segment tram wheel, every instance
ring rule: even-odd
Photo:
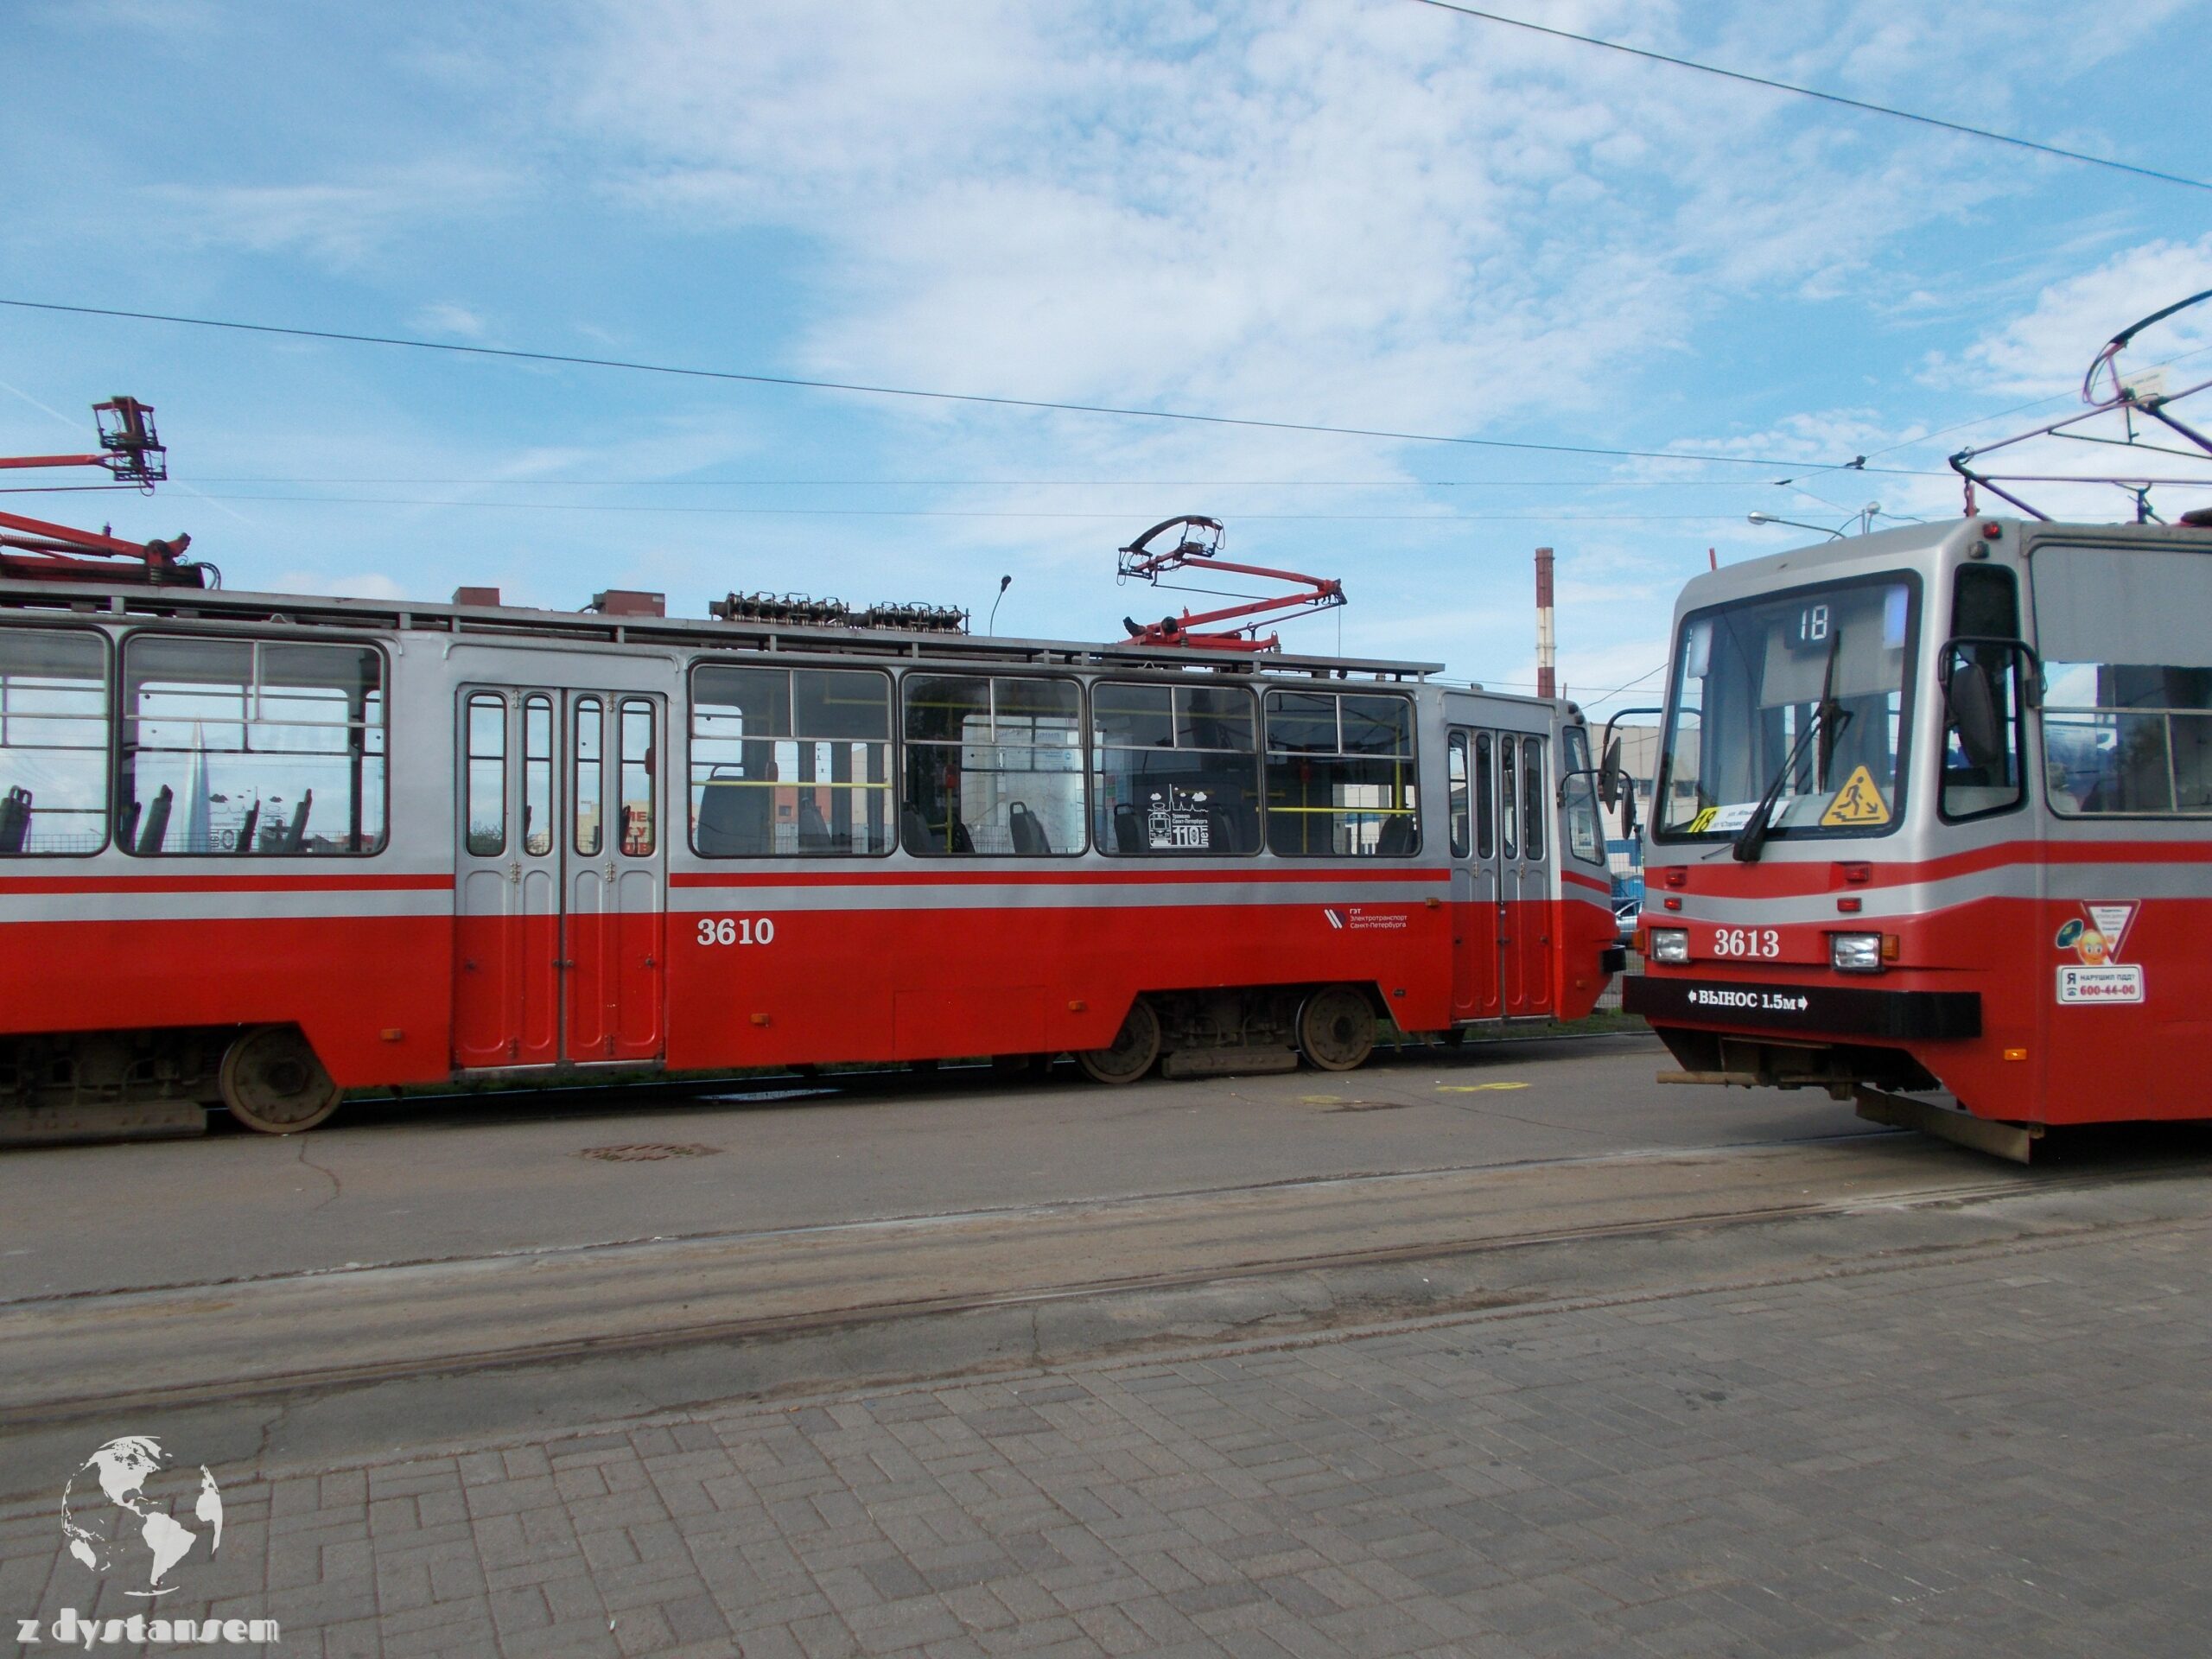
[[[1161,1033],[1158,1015],[1144,997],[1135,999],[1113,1044],[1109,1047],[1075,1052],[1074,1058],[1085,1074],[1101,1084],[1119,1084],[1135,1082],[1147,1073],[1160,1057]]]
[[[232,1042],[220,1062],[219,1081],[222,1102],[235,1120],[250,1128],[264,1134],[286,1135],[312,1128],[328,1118],[339,1104],[339,1090],[303,1035],[295,1027],[265,1026],[247,1029]]]
[[[1352,985],[1338,984],[1319,989],[1307,997],[1298,1017],[1298,1043],[1306,1058],[1319,1069],[1329,1071],[1349,1071],[1363,1065],[1372,1052],[1376,1028],[1376,1016],[1367,997]]]

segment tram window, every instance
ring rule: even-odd
[[[653,703],[643,699],[626,699],[620,704],[620,852],[631,857],[652,855],[657,844],[657,759],[654,731],[656,718]]]
[[[1518,829],[1516,758],[1516,740],[1510,735],[1500,738],[1500,763],[1502,852],[1509,860],[1518,855]]]
[[[540,695],[526,697],[524,707],[524,734],[523,850],[526,855],[543,856],[553,851],[551,795],[552,760],[551,747],[552,719],[550,700]]]
[[[1562,821],[1565,829],[1567,850],[1579,860],[1603,866],[1607,861],[1596,796],[1596,779],[1590,770],[1592,766],[1586,728],[1580,726],[1564,728],[1561,739],[1565,754],[1562,785],[1563,796]]]
[[[604,810],[603,708],[598,697],[580,698],[573,709],[572,769],[572,802],[574,848],[580,855],[595,856],[601,852],[604,838]]]
[[[1523,779],[1521,799],[1524,817],[1522,828],[1525,857],[1532,861],[1546,857],[1544,759],[1543,740],[1524,736],[1520,742]]]
[[[1945,729],[1940,810],[1950,821],[1974,817],[2018,808],[2025,799],[2024,757],[2021,753],[2019,658],[2016,650],[1986,644],[1951,645],[1940,668],[1944,690]],[[1955,578],[1952,634],[2012,640],[2020,633],[2017,583],[2012,570],[1986,564],[1961,565]]]
[[[111,717],[105,643],[99,635],[87,632],[11,629],[0,632],[0,856],[87,854],[99,850],[107,836],[107,753]]]
[[[1095,841],[1101,851],[1119,855],[1230,855],[1257,853],[1260,838],[1255,701],[1249,691],[1234,687],[1100,683],[1094,685],[1092,697]]]
[[[1400,696],[1356,693],[1270,691],[1267,698],[1267,764],[1268,847],[1281,856],[1413,855],[1420,847],[1417,785],[1410,701]]]
[[[693,674],[690,755],[690,814],[694,849],[705,857],[869,855],[887,853],[892,848],[890,681],[876,671],[734,667],[702,664]]]
[[[466,737],[467,799],[466,849],[473,856],[496,856],[505,849],[505,776],[506,703],[501,696],[480,693],[468,699]]]
[[[2032,579],[2044,665],[2044,768],[2050,804],[2062,816],[2191,816],[2212,813],[2212,638],[2202,623],[2212,603],[2212,562],[2202,553],[2139,549],[2094,549],[2044,545],[2035,551]]]
[[[1475,740],[1474,798],[1476,823],[1476,857],[1488,861],[1495,852],[1495,791],[1493,785],[1493,740],[1490,733],[1478,733]]]
[[[140,855],[339,855],[374,854],[385,845],[385,713],[381,655],[367,646],[138,635],[124,643],[120,790],[130,850]]]
[[[1467,739],[1465,734],[1454,731],[1448,740],[1448,811],[1451,851],[1455,859],[1471,856],[1472,848],[1471,820],[1470,809]]]
[[[1081,692],[1073,681],[1040,677],[909,673],[900,685],[905,736],[902,840],[908,853],[921,855],[1036,856],[1081,853],[1086,845],[1081,741]]]

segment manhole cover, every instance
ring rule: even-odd
[[[1404,1101],[1361,1098],[1347,1098],[1327,1096],[1308,1096],[1300,1097],[1302,1103],[1328,1112],[1358,1112],[1402,1109],[1411,1103]]]
[[[577,1155],[585,1158],[610,1161],[651,1161],[718,1154],[721,1148],[696,1143],[645,1143],[596,1147],[582,1149]]]

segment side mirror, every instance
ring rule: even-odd
[[[2001,764],[2005,748],[2004,721],[1998,706],[1998,694],[1992,683],[1993,664],[1986,666],[1978,659],[1975,648],[1954,645],[1947,648],[1941,677],[1951,727],[1968,762],[1976,767]]]
[[[1600,800],[1608,809],[1619,804],[1624,779],[1619,766],[1620,741],[1616,735],[1607,743],[1599,771]]]
[[[1623,826],[1624,838],[1633,842],[1638,838],[1639,830],[1634,781],[1624,772],[1617,772],[1615,775],[1618,784]]]
[[[1961,635],[1947,642],[1939,665],[1939,685],[1944,698],[1950,728],[1957,731],[1961,748],[1974,766],[1995,765],[2002,760],[2008,742],[1996,679],[1998,672],[2017,669],[2021,702],[2030,708],[2041,707],[2041,665],[2037,653],[2023,640],[2005,637]],[[2002,669],[1992,658],[2002,659]]]

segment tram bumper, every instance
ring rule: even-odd
[[[1982,1031],[1979,994],[1716,980],[1646,975],[1625,982],[1623,1007],[1646,1018],[1682,1070],[1660,1077],[1665,1082],[1825,1089],[1834,1099],[1852,1100],[1862,1087],[1913,1091],[1939,1086],[1920,1052],[1922,1044],[1975,1039]]]
[[[1645,974],[1624,981],[1623,1007],[1657,1025],[1770,1031],[1800,1042],[1950,1040],[1974,1039],[1981,1034],[1980,996],[1976,992],[1878,989],[1861,987],[1767,983]]]

